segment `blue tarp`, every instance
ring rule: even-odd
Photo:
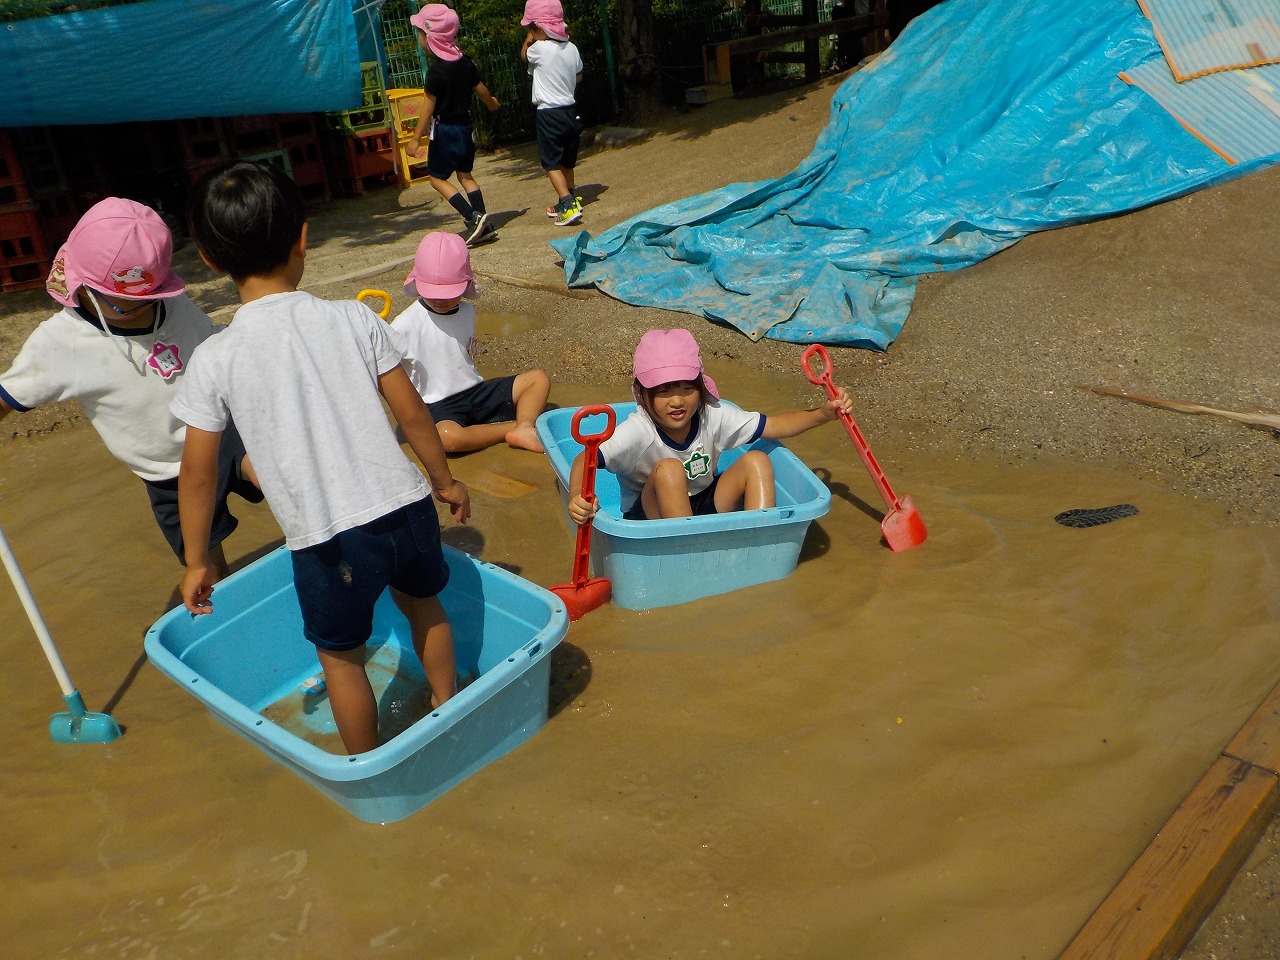
[[[1232,167],[1187,132],[1146,94],[1119,79],[1118,72],[1162,56],[1149,23],[1134,0],[948,0],[913,22],[888,51],[843,84],[832,99],[832,117],[809,157],[790,173],[773,181],[733,185],[645,212],[592,238],[585,232],[555,241],[570,286],[592,285],[625,302],[682,311],[733,325],[751,337],[887,349],[907,320],[918,274],[961,268],[994,254],[1031,232],[1094,219],[1175,197],[1275,162],[1275,156]]]
[[[352,0],[150,0],[146,2],[6,23],[0,32],[0,127],[93,124],[192,117],[312,112],[355,108],[361,104],[360,58]]]

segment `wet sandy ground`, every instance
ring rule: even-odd
[[[62,701],[12,591],[0,590],[8,743],[1,761],[2,926],[20,957],[796,957],[864,956],[897,960],[1052,960],[1280,675],[1279,529],[1231,525],[1225,513],[1123,474],[1051,459],[927,457],[871,433],[867,437],[898,492],[913,495],[931,531],[925,546],[897,555],[879,544],[874,487],[837,423],[789,443],[833,489],[833,511],[811,527],[799,567],[789,579],[669,609],[630,613],[606,606],[575,624],[553,660],[552,718],[538,735],[408,819],[385,827],[363,824],[214,721],[196,700],[142,661],[142,633],[168,607],[179,570],[152,523],[143,489],[84,425],[0,446],[0,518],[90,710],[109,707],[128,732],[110,746],[54,746],[46,726]],[[502,448],[452,461],[474,492],[475,524],[446,527],[446,540],[545,585],[568,579],[573,544],[546,460]],[[720,360],[710,370],[732,400],[767,412],[791,405],[795,381]],[[267,509],[246,507],[227,553],[238,563],[280,542]],[[1060,510],[1133,502],[1140,515],[1085,531],[1053,523]],[[595,388],[557,385],[559,404],[626,399]]]

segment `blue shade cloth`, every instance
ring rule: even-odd
[[[151,0],[147,2],[7,23],[0,32],[0,127],[93,124],[192,117],[314,112],[359,107],[362,98],[358,47],[351,0]]]
[[[962,268],[1002,250],[1028,233],[1132,210],[1222,181],[1277,158],[1231,167],[1142,92],[1119,79],[1119,72],[1162,57],[1149,22],[1133,0],[1064,3],[1059,0],[948,0],[912,22],[888,51],[843,84],[832,99],[832,116],[809,158],[779,180],[732,185],[642,213],[593,238],[585,232],[553,241],[570,286],[592,285],[625,302],[682,311],[732,325],[751,337],[887,349],[908,318],[918,274]]]
[[[1152,61],[1124,73],[1124,78],[1149,94],[1192,132],[1230,163],[1248,162],[1280,153],[1280,64],[1215,73],[1183,82],[1176,82],[1165,63]]]
[[[1280,61],[1280,11],[1275,0],[1138,0],[1153,23],[1156,34],[1175,77],[1184,80],[1219,71]]]

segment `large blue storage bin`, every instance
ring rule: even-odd
[[[629,521],[622,519],[620,484],[615,476],[602,469],[596,473],[596,493],[600,508],[594,520],[590,555],[594,574],[611,580],[613,604],[625,609],[641,610],[678,604],[785,577],[794,570],[810,522],[826,514],[830,508],[830,491],[791,451],[776,441],[759,440],[721,455],[717,468],[722,471],[749,449],[766,451],[774,465],[777,506],[763,510],[664,520]],[[562,498],[568,503],[567,485],[572,461],[583,448],[571,435],[571,421],[577,407],[547,411],[535,424],[559,483]],[[579,429],[584,436],[597,434],[606,427],[604,415],[585,417]],[[611,404],[620,423],[636,409],[636,403]]]
[[[451,699],[372,751],[352,757],[329,752],[309,741],[337,734],[327,696],[304,695],[300,685],[320,672],[314,647],[303,636],[289,553],[282,547],[217,584],[213,614],[194,618],[181,606],[165,614],[147,633],[144,648],[153,665],[203,702],[213,716],[366,822],[391,822],[408,816],[490,762],[522,743],[546,723],[549,701],[549,653],[565,636],[569,622],[562,602],[551,593],[504,570],[444,546],[451,579],[441,598],[452,624],[459,674],[474,680]],[[388,702],[419,689],[426,682],[408,636],[407,624],[386,593],[376,607],[368,670],[386,722]]]

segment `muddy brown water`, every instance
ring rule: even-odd
[[[1280,530],[1231,526],[1225,514],[1124,475],[1061,462],[904,458],[890,437],[867,437],[896,490],[913,496],[930,530],[924,546],[896,555],[879,543],[876,491],[838,423],[788,443],[833,488],[832,512],[811,526],[798,569],[786,580],[648,613],[601,608],[574,625],[553,659],[552,715],[542,732],[404,821],[365,825],[226,729],[142,657],[142,634],[171,603],[179,569],[154,527],[142,488],[85,426],[0,445],[0,519],[89,709],[110,708],[127,733],[110,745],[56,746],[47,730],[61,697],[11,588],[0,589],[0,645],[5,673],[0,922],[10,957],[212,958],[873,957],[879,960],[1052,960],[1280,676]],[[569,579],[573,543],[546,459],[503,448],[453,460],[455,473],[472,486],[475,523],[463,529],[444,519],[447,540],[546,586]],[[727,366],[713,371],[729,399],[765,411],[790,407],[796,385]],[[235,564],[278,545],[280,536],[266,508],[243,506],[227,552]],[[1054,523],[1060,511],[1128,502],[1139,515],[1088,530]],[[556,386],[554,402],[624,400],[626,392]]]

